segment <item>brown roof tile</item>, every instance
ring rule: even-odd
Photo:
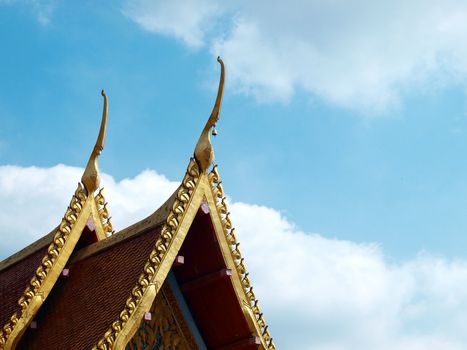
[[[70,267],[70,275],[59,279],[35,318],[37,329],[28,329],[24,335],[18,349],[84,349],[91,348],[109,327],[109,323],[116,319],[123,308],[126,300],[135,284],[154,245],[161,228],[160,226],[142,234],[133,236],[112,246],[112,249],[103,249],[80,260],[75,261]]]

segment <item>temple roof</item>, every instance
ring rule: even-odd
[[[57,309],[64,315],[75,314],[70,310],[66,310],[67,305],[76,310],[96,311],[100,313],[104,310],[111,310],[111,305],[101,304],[93,304],[100,292],[121,290],[124,295],[120,298],[114,294],[107,300],[113,303],[119,301],[124,302],[130,287],[120,282],[134,283],[134,278],[141,271],[146,260],[175,199],[176,191],[159,209],[149,216],[109,237],[78,249],[70,256],[66,268],[70,270],[70,276],[65,279],[59,279],[44,306],[44,310]],[[21,310],[17,302],[23,294],[52,241],[58,227],[48,234],[11,256],[0,262],[0,320],[0,325],[5,325],[12,314]],[[85,341],[91,341],[89,348],[93,346],[92,337],[82,333],[87,339],[80,339],[79,333],[73,336],[74,341],[77,348],[85,348]],[[45,316],[47,320],[45,323],[54,325],[53,321],[62,319],[53,317],[48,313],[41,312],[36,320],[42,324]],[[102,312],[101,318],[92,318],[97,321],[92,326],[92,331],[98,330],[97,320],[108,321],[104,325],[104,331],[109,321]],[[60,333],[56,327],[54,333],[67,337],[65,332]],[[28,348],[35,348],[28,336]],[[64,301],[64,305],[58,306],[53,303]],[[71,298],[66,294],[70,292],[77,297]],[[94,343],[103,332],[103,331],[95,336]],[[93,298],[84,297],[87,292]],[[112,305],[117,305],[121,309],[123,305],[117,303]],[[78,327],[87,325],[78,322]],[[108,283],[118,283],[109,287]],[[77,288],[79,284],[87,288]],[[70,303],[70,299],[77,302],[79,303]],[[86,318],[78,321],[86,322]],[[57,326],[65,326],[58,322]],[[82,273],[88,268],[88,273]],[[64,296],[57,299],[57,295]],[[75,316],[73,323],[77,321]]]
[[[194,157],[189,162],[186,173],[180,185],[170,198],[156,211],[146,218],[116,233],[112,232],[108,210],[102,191],[95,194],[99,187],[97,158],[103,147],[107,114],[107,99],[104,93],[104,110],[99,136],[82,179],[83,186],[79,185],[59,226],[44,237],[0,263],[0,331],[0,349],[60,349],[65,348],[124,349],[140,325],[144,314],[149,310],[171,270],[177,282],[208,348],[223,349],[275,349],[251,285],[230,218],[216,165],[208,172],[214,158],[210,135],[219,117],[224,79],[224,64],[219,58],[221,65],[221,78],[215,106],[196,146]],[[187,260],[183,266],[175,267],[174,262],[181,253]]]

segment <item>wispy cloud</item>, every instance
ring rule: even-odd
[[[45,26],[49,24],[52,18],[57,6],[58,6],[59,0],[0,0],[0,5],[20,5],[28,7],[33,12],[37,19],[40,24]]]
[[[176,0],[168,2],[145,0],[129,0],[122,12],[137,23],[146,30],[171,36],[183,41],[187,45],[194,48],[198,48],[204,45],[204,40],[206,35],[213,27],[212,20],[216,18],[222,11],[222,7],[214,2],[207,0],[188,1]]]
[[[467,318],[467,288],[462,287],[467,281],[467,260],[451,261],[424,253],[404,262],[396,263],[388,261],[378,244],[361,244],[353,242],[326,238],[321,235],[302,232],[274,209],[241,203],[233,203],[231,211],[245,257],[252,274],[252,281],[265,309],[265,314],[271,321],[272,331],[281,347],[286,349],[341,350],[379,349],[384,350],[454,350],[466,348],[467,338],[461,329]]]
[[[305,90],[312,96],[338,106],[366,113],[385,113],[400,105],[406,90],[422,91],[454,83],[464,82],[467,75],[467,50],[465,44],[467,37],[467,3],[455,0],[440,1],[369,1],[359,0],[350,2],[341,0],[329,2],[297,0],[273,3],[269,1],[239,1],[235,3],[196,0],[168,5],[161,1],[128,0],[126,14],[145,29],[182,40],[186,45],[199,47],[207,44],[211,53],[223,55],[228,64],[230,82],[238,91],[256,96],[259,100],[273,100],[288,101],[298,88]]]
[[[237,234],[258,296],[278,346],[285,349],[344,350],[376,349],[387,350],[459,350],[467,348],[467,336],[464,330],[467,319],[467,260],[451,260],[423,253],[405,262],[390,262],[378,244],[364,244],[328,238],[321,235],[302,232],[276,210],[262,206],[233,202],[230,207]],[[61,165],[50,168],[0,166],[0,255],[4,257],[52,229],[59,222],[83,169]],[[106,195],[115,226],[121,228],[151,213],[169,196],[178,184],[151,170],[146,170],[134,178],[117,181],[104,173],[102,182],[106,189]]]

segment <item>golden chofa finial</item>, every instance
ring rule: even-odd
[[[201,134],[197,144],[195,148],[194,155],[197,162],[202,172],[206,172],[208,168],[214,160],[214,151],[211,143],[210,136],[210,132],[212,128],[212,134],[215,136],[217,133],[215,126],[219,118],[222,100],[224,84],[225,71],[224,64],[221,58],[219,56],[217,59],[221,66],[221,72],[217,96],[214,107],[208,120]]]
[[[105,133],[106,135],[107,115],[108,107],[107,102],[107,98],[106,94],[104,90],[102,90],[101,93],[104,99],[103,113],[99,132],[97,140],[88,162],[86,168],[84,172],[81,180],[89,196],[91,194],[96,190],[97,190],[100,184],[100,180],[98,168],[98,157],[103,149],[104,145]]]

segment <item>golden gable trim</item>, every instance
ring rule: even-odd
[[[84,187],[79,183],[66,212],[49,245],[46,253],[24,292],[18,302],[21,309],[20,313],[14,313],[0,331],[0,349],[11,350],[15,349],[22,335],[33,319],[55,284],[73,251],[89,218],[93,219],[96,229],[96,234],[99,240],[105,239],[111,226],[108,220],[108,214],[103,195],[101,191],[95,196],[87,196]]]

